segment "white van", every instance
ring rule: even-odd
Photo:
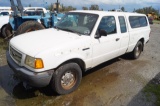
[[[25,6],[24,11],[44,11],[42,12],[47,13],[47,10],[45,8],[41,7],[26,7]]]
[[[12,11],[2,11],[0,12],[1,16],[8,16],[12,14],[14,12]]]
[[[7,53],[7,60],[9,65],[13,70],[16,76],[22,80],[30,85],[38,87],[42,87],[46,86],[50,84],[55,91],[60,94],[67,94],[75,90],[79,85],[81,81],[82,76],[82,72],[94,67],[104,62],[112,59],[126,53],[130,53],[130,55],[133,59],[137,59],[140,55],[144,48],[145,44],[149,41],[151,28],[149,24],[148,19],[144,14],[133,13],[117,12],[93,11],[73,11],[65,14],[65,15],[57,24],[55,28],[46,29],[38,31],[31,32],[20,35],[11,39],[9,45],[9,50]]]
[[[10,11],[11,9],[11,7],[0,7],[0,12],[3,11]]]
[[[6,37],[5,34],[6,25],[8,24],[9,20],[9,16],[8,15],[6,16],[0,16],[0,32],[2,37]]]
[[[8,10],[6,9],[1,7],[0,10],[1,10],[0,13],[0,32],[2,37],[6,37],[5,33],[6,25],[7,25],[9,21],[9,16],[14,12],[10,10]],[[9,8],[8,7],[8,9],[9,9]],[[3,9],[3,10],[2,11],[2,9]]]
[[[24,13],[30,15],[28,16],[35,15],[39,15],[47,13],[47,10],[45,8],[41,7],[25,7],[24,9]]]

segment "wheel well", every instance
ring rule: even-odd
[[[144,38],[142,38],[138,41],[141,41],[143,45],[142,51],[144,48]]]
[[[43,24],[45,23],[41,23],[46,29],[47,27]]]
[[[2,31],[2,30],[7,24],[3,25],[1,28],[1,33]]]
[[[82,71],[85,71],[86,67],[84,61],[78,58],[73,59],[69,60],[68,60],[63,63],[57,67],[57,68],[65,64],[72,62],[77,63],[80,67]]]

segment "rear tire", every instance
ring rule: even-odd
[[[57,92],[59,94],[67,94],[72,92],[77,89],[81,81],[82,77],[82,73],[81,69],[79,65],[75,63],[67,63],[69,64],[65,64],[59,67],[55,72],[51,81],[51,85],[55,92]]]
[[[143,45],[141,41],[138,41],[138,42],[135,47],[134,49],[130,54],[130,56],[134,59],[138,59],[140,56],[143,50]]]
[[[24,33],[38,30],[45,29],[45,27],[43,25],[36,21],[27,21],[25,22],[21,25],[19,26],[15,34],[15,35],[19,35]]]

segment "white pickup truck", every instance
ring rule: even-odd
[[[57,24],[55,28],[53,28],[32,32],[23,34],[20,36],[15,37],[10,40],[9,46],[9,50],[7,53],[7,60],[9,65],[13,70],[16,76],[22,80],[30,85],[37,87],[42,87],[46,86],[50,84],[55,91],[59,94],[67,94],[75,90],[79,86],[82,77],[82,73],[104,62],[124,54],[126,53],[130,53],[130,55],[133,59],[137,59],[140,55],[143,50],[144,46],[149,40],[151,30],[148,22],[148,18],[144,15],[135,13],[115,12],[93,11],[73,11],[67,13]]]

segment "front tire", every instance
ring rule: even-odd
[[[6,31],[5,29],[6,37],[7,38],[8,38],[12,37],[13,33],[12,32],[12,28],[9,22],[6,26]]]
[[[51,84],[52,88],[59,94],[67,94],[72,92],[77,89],[81,81],[82,77],[82,73],[81,69],[78,64],[74,63],[67,63],[69,64],[65,64],[59,67],[55,72],[52,79]]]
[[[15,34],[15,35],[19,35],[24,33],[38,30],[45,29],[45,27],[43,25],[36,21],[27,21],[25,22],[21,25],[19,26]]]
[[[6,32],[5,34],[6,26],[6,25],[2,27],[1,31],[1,35],[4,39],[6,36]]]
[[[138,42],[135,47],[133,51],[130,53],[132,54],[130,54],[133,59],[138,59],[140,56],[143,50],[143,45],[141,41],[138,41]]]

